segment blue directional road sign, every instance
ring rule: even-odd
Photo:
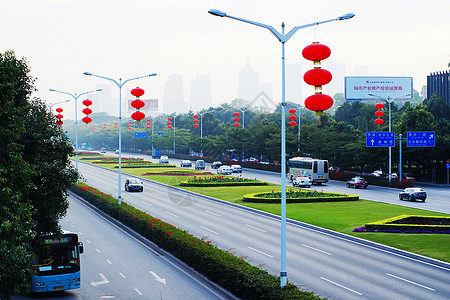
[[[146,139],[147,137],[147,133],[145,132],[135,132],[135,138],[138,139]]]
[[[407,132],[407,147],[434,147],[435,145],[435,132],[428,131],[430,132]]]
[[[366,132],[366,147],[395,147],[395,132]]]

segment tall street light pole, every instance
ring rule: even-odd
[[[65,94],[70,96],[74,99],[75,107],[75,141],[76,151],[75,149],[76,155],[76,169],[78,173],[78,138],[77,127],[78,122],[77,113],[77,100],[80,96],[95,92],[99,92],[103,90],[101,89],[99,89],[91,91],[81,93],[77,95],[77,93],[73,94],[69,93],[70,92],[61,91],[53,89],[50,89],[50,91]],[[67,101],[63,101],[65,102],[69,101],[68,99]]]
[[[203,157],[202,144],[203,146],[203,137],[202,122],[202,118],[204,114],[210,113],[214,111],[215,110],[211,110],[203,113],[198,113],[199,116],[200,114],[200,134],[201,142],[200,157]]]
[[[395,98],[386,97],[386,98],[373,94],[367,94],[370,96],[386,101],[388,104],[388,115],[389,113],[388,120],[389,132],[391,132],[391,103],[396,100],[407,96],[411,96],[411,94],[407,94],[403,96]],[[388,147],[389,163],[388,170],[389,174],[388,176],[389,182],[391,181],[392,171],[392,147]]]
[[[121,190],[121,156],[121,125],[122,121],[121,94],[121,90],[122,86],[126,84],[129,81],[136,80],[142,78],[153,76],[156,76],[156,73],[154,73],[147,75],[137,77],[128,79],[122,82],[121,78],[120,77],[118,82],[115,79],[97,75],[93,74],[89,72],[84,72],[83,74],[88,76],[92,76],[100,78],[111,81],[116,84],[119,88],[119,142],[119,168],[118,189],[118,203],[120,206],[122,201]]]
[[[226,17],[267,29],[276,37],[278,41],[282,43],[282,51],[281,55],[282,63],[282,90],[281,123],[281,260],[280,283],[281,287],[284,287],[287,283],[286,260],[286,156],[285,133],[285,108],[286,104],[285,99],[285,43],[300,29],[309,27],[329,22],[349,19],[355,16],[352,12],[339,17],[319,22],[315,22],[310,24],[294,27],[291,31],[286,34],[284,32],[284,23],[282,23],[282,32],[280,33],[272,27],[272,26],[237,17],[231,16],[219,10],[212,9],[207,12],[215,16]]]

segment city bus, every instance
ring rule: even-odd
[[[33,293],[59,291],[80,288],[81,283],[80,278],[80,254],[83,253],[83,243],[78,241],[78,235],[75,233],[64,231],[63,234],[57,235],[39,237],[34,239],[31,244],[31,249],[34,253],[33,272],[31,280]]]
[[[329,178],[329,165],[327,160],[315,159],[308,157],[295,157],[288,160],[288,167],[287,176],[291,181],[298,176],[302,176],[309,177],[313,184],[320,184],[328,182]]]

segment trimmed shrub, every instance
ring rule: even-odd
[[[185,231],[160,220],[123,202],[119,206],[117,199],[83,183],[72,186],[71,191],[79,195],[106,213],[120,221],[159,246],[193,267],[198,271],[242,299],[321,299],[312,292],[307,292],[299,289],[296,285],[289,283],[284,287],[280,289],[278,276],[270,274],[266,271],[251,265],[241,257],[237,257],[232,253],[218,248],[203,238],[199,239]]]
[[[226,186],[255,186],[266,185],[269,183],[265,181],[259,181],[255,179],[244,178],[240,177],[224,176],[219,176],[199,177],[195,176],[186,181],[180,182],[180,186],[197,187],[203,187]]]
[[[336,193],[328,193],[316,191],[300,190],[293,190],[291,189],[286,192],[286,203],[301,203],[324,202],[356,201],[359,200],[359,196],[355,195],[342,194]],[[267,193],[257,193],[247,194],[242,197],[245,202],[266,203],[281,203],[281,192],[272,191]]]
[[[401,215],[395,217],[382,220],[366,224],[365,225],[364,230],[360,228],[355,229],[354,231],[370,231],[393,232],[418,233],[450,233],[450,217],[431,216],[409,215]]]

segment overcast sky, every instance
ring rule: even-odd
[[[371,76],[410,76],[414,78],[414,89],[420,91],[430,72],[447,70],[450,59],[450,0],[423,1],[389,0],[370,1],[344,0],[337,1],[265,0],[175,0],[165,1],[143,0],[1,0],[0,21],[0,51],[14,50],[19,58],[26,57],[29,62],[38,90],[34,95],[52,103],[69,98],[60,94],[49,92],[50,88],[76,93],[95,89],[97,84],[109,83],[100,79],[83,75],[85,71],[122,80],[155,72],[158,76],[127,83],[126,88],[138,86],[144,89],[147,97],[162,99],[165,81],[170,73],[182,74],[185,87],[185,99],[189,96],[189,84],[198,73],[211,73],[213,103],[229,102],[237,97],[238,72],[248,60],[252,68],[260,73],[260,81],[273,83],[274,100],[281,101],[281,44],[268,30],[226,18],[215,17],[206,12],[213,7],[231,15],[267,24],[281,31],[281,23],[285,21],[287,33],[293,27],[336,17],[349,12],[356,14],[353,19],[325,24],[300,30],[286,43],[286,63],[302,63],[303,73],[313,65],[301,56],[302,49],[315,40],[330,46],[332,53],[328,61],[346,65],[347,75],[352,75],[355,66],[366,65]],[[63,104],[69,112],[73,104]],[[119,90],[115,86],[113,93]]]

